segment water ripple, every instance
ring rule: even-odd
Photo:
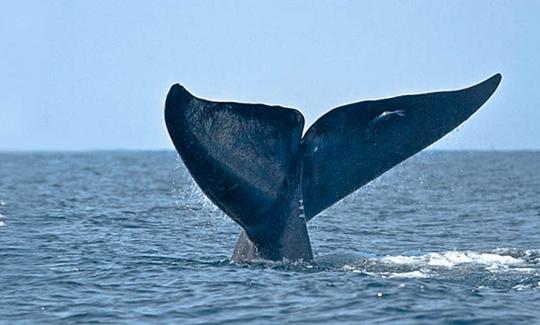
[[[428,152],[410,159],[315,218],[308,226],[315,256],[314,262],[272,262],[234,263],[229,259],[240,229],[201,194],[173,152],[97,152],[93,153],[46,153],[0,154],[0,284],[0,320],[7,323],[181,323],[202,324],[223,323],[290,324],[343,323],[535,323],[540,316],[540,226],[538,198],[540,194],[540,153],[502,153]]]

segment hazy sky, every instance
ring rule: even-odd
[[[501,71],[504,80],[493,98],[465,124],[434,146],[441,149],[540,149],[540,1],[357,1],[0,1],[0,150],[107,149],[149,149],[172,148],[163,121],[164,98],[171,84],[180,82],[195,95],[209,99],[267,103],[297,108],[305,114],[308,125],[332,107],[355,101],[469,86]]]

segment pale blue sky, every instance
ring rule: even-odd
[[[170,85],[179,82],[197,96],[213,99],[268,103],[297,108],[303,112],[309,124],[330,108],[355,101],[469,86],[499,72],[503,73],[503,82],[494,97],[463,126],[433,146],[440,149],[540,149],[540,88],[537,81],[540,71],[540,1],[357,1],[1,1],[0,7],[0,150],[159,149],[172,147],[163,122],[163,102]]]

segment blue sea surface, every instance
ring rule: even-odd
[[[402,323],[421,324],[446,323],[540,323],[540,152],[450,152],[428,151],[411,158],[316,217],[308,224],[315,260],[309,263],[263,262],[236,264],[229,259],[241,229],[203,196],[174,152],[117,152],[0,153],[0,323],[127,323],[230,324]]]

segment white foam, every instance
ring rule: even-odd
[[[5,206],[6,205],[5,201],[1,200],[0,201],[0,206]]]
[[[5,216],[0,213],[0,220],[5,219]]]
[[[342,268],[343,271],[358,273],[386,278],[429,278],[436,277],[444,269],[462,268],[466,270],[470,268],[480,268],[491,273],[514,273],[531,274],[539,271],[536,267],[530,264],[530,259],[525,256],[522,258],[512,256],[510,250],[503,251],[497,250],[485,253],[472,251],[457,251],[435,252],[417,256],[391,255],[380,258],[370,258],[359,263],[346,264]]]
[[[370,272],[366,272],[362,269],[355,267],[357,266],[351,265],[346,265],[342,267],[343,272],[344,271],[358,273],[363,273],[370,274]],[[372,273],[371,275],[373,275]]]
[[[6,223],[5,222],[0,220],[0,227],[6,226]]]
[[[540,254],[540,249],[528,249],[530,250],[526,250],[525,253],[526,256],[535,256]]]
[[[423,261],[423,256],[405,256],[400,255],[396,256],[386,256],[381,259],[382,262],[388,262],[398,264],[421,264]]]
[[[355,273],[361,273],[372,276],[380,276],[384,278],[429,278],[430,276],[429,272],[422,271],[422,270],[406,272],[371,272],[353,267],[354,266],[347,266],[342,269]],[[404,287],[402,286],[400,285],[400,287]]]
[[[520,267],[518,268],[513,268],[512,271],[519,272],[528,273],[532,273],[537,271],[537,269],[525,267]]]
[[[531,288],[531,287],[526,285],[520,284],[517,285],[511,288],[517,291],[521,291],[526,290]]]
[[[435,253],[431,253],[419,256],[386,256],[381,259],[382,262],[404,265],[424,265],[450,268],[457,265],[468,264],[476,264],[487,265],[491,267],[520,265],[526,262],[524,260],[507,255],[501,255],[493,253],[479,253],[467,251],[463,252],[457,251],[447,251],[449,252]]]
[[[390,278],[428,278],[429,276],[430,275],[421,271],[412,271],[410,272],[395,273],[391,273],[387,276]]]

